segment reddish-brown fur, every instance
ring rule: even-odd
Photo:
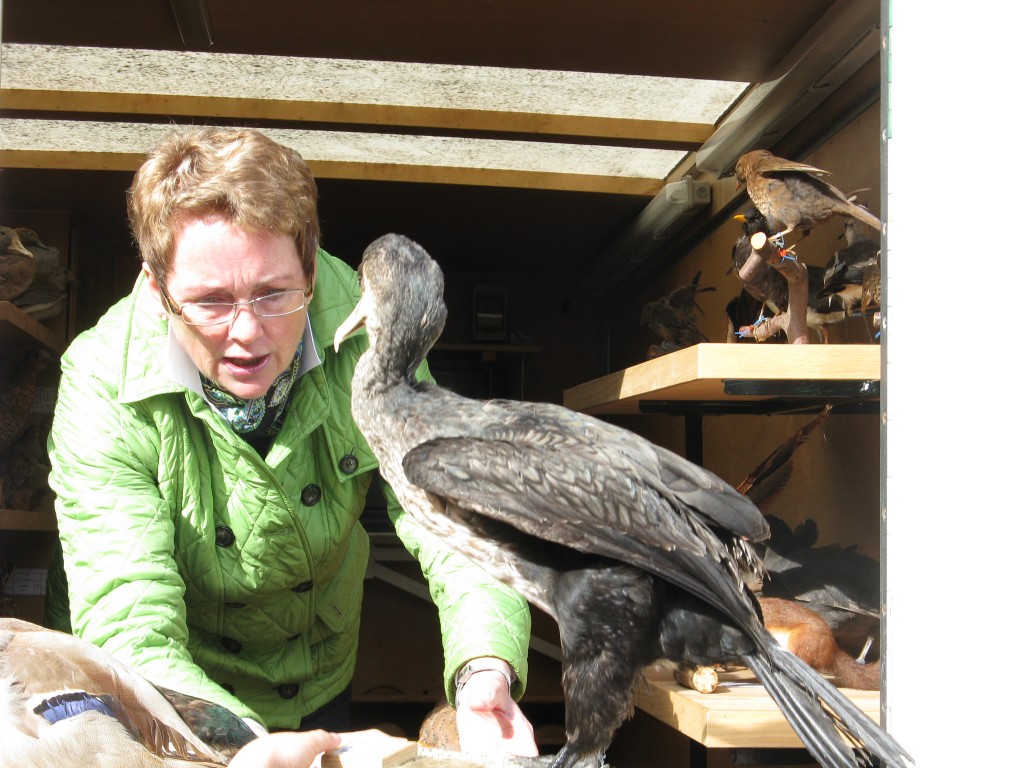
[[[829,626],[821,616],[798,602],[776,598],[759,597],[765,626],[781,645],[821,673],[833,675],[837,686],[867,690],[878,690],[880,682],[880,662],[860,663],[839,646]]]

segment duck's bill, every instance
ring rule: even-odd
[[[33,252],[32,252],[19,241],[13,241],[8,245],[8,250],[16,252],[26,256],[32,259],[36,258]]]
[[[335,334],[334,341],[334,347],[337,352],[342,342],[363,326],[365,322],[366,318],[365,296],[357,302],[352,312],[338,328]]]

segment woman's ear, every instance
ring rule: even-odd
[[[156,315],[162,319],[168,319],[168,313],[158,283],[151,270],[148,264],[143,263],[142,268],[145,276],[144,289],[147,293],[149,302],[155,309]]]

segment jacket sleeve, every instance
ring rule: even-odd
[[[518,592],[489,576],[478,566],[452,550],[440,539],[426,530],[400,507],[390,488],[385,483],[385,492],[392,521],[403,544],[418,561],[425,577],[433,601],[438,608],[445,659],[444,679],[447,698],[454,705],[455,677],[461,667],[471,659],[483,656],[498,657],[508,662],[518,678],[512,688],[512,696],[517,700],[525,693],[528,674],[528,650],[531,628],[531,616],[528,604]]]
[[[390,487],[383,483],[390,517],[403,546],[416,558],[427,581],[432,600],[438,608],[445,659],[444,677],[447,699],[454,704],[455,694],[455,676],[464,664],[475,657],[491,656],[507,660],[518,678],[511,689],[516,701],[525,693],[528,675],[528,649],[532,625],[529,605],[518,592],[491,577],[478,566],[452,550],[440,539],[426,530],[404,511]],[[430,378],[425,363],[418,372],[419,378]]]
[[[59,394],[49,441],[50,483],[56,495],[56,508],[67,581],[71,625],[76,635],[95,644],[157,684],[219,703],[241,716],[260,720],[257,714],[208,677],[193,660],[189,652],[183,582],[174,559],[175,533],[173,510],[157,489],[156,478],[162,450],[153,421],[160,414],[117,402],[116,388],[103,377],[104,362],[88,345],[73,355],[74,345],[65,358]]]

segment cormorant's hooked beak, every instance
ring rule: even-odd
[[[350,314],[338,328],[335,334],[334,341],[334,346],[336,353],[343,341],[364,325],[367,315],[366,298],[365,293],[357,303]]]

